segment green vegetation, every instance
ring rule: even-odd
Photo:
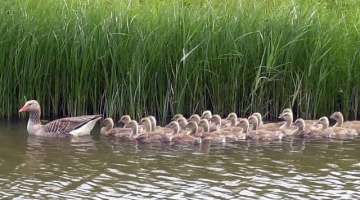
[[[345,116],[356,117],[360,114],[359,102],[360,88],[360,2],[356,0],[226,0],[61,0],[57,1],[41,0],[1,0],[0,8],[0,116],[5,117],[16,116],[18,108],[27,99],[38,99],[46,115],[82,114],[95,112],[115,116],[128,113],[134,116],[153,114],[163,119],[170,114],[199,112],[207,108],[222,114],[235,111],[243,115],[252,111],[257,111],[275,116],[281,109],[292,105],[302,117],[317,117],[338,110],[344,111]]]

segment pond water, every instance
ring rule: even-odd
[[[182,147],[160,146],[140,146],[98,136],[96,129],[93,136],[68,139],[60,139],[26,136],[26,122],[18,123],[0,123],[0,198],[33,199],[52,199],[56,198],[67,199],[77,199],[81,198],[104,199],[120,198],[127,199],[360,199],[360,138],[344,141],[320,141],[286,140],[281,142],[267,143],[262,144],[251,142],[213,146],[198,146]]]

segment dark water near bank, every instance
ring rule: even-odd
[[[89,137],[69,139],[50,139],[26,136],[25,123],[15,124],[3,124],[0,127],[0,198],[37,199],[41,198],[50,199],[57,198],[76,199],[80,198],[107,199],[117,198],[134,199],[281,199],[360,199],[360,139],[344,141],[304,141],[300,140],[261,144],[247,142],[222,146],[174,147],[138,146],[96,136]]]

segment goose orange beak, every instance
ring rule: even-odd
[[[27,107],[25,105],[21,108],[20,108],[18,112],[21,113],[22,112],[26,112],[27,111]]]

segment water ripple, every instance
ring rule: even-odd
[[[2,175],[0,179],[0,194],[1,198],[34,199],[44,198],[77,199],[81,198],[102,199],[251,199],[352,199],[360,198],[360,166],[358,154],[360,147],[360,139],[342,141],[332,140],[327,141],[311,140],[287,140],[280,142],[263,143],[249,142],[227,145],[198,146],[194,147],[139,146],[110,139],[89,137],[66,140],[57,140],[42,138],[17,136],[13,137],[4,136],[0,135],[0,171]]]

